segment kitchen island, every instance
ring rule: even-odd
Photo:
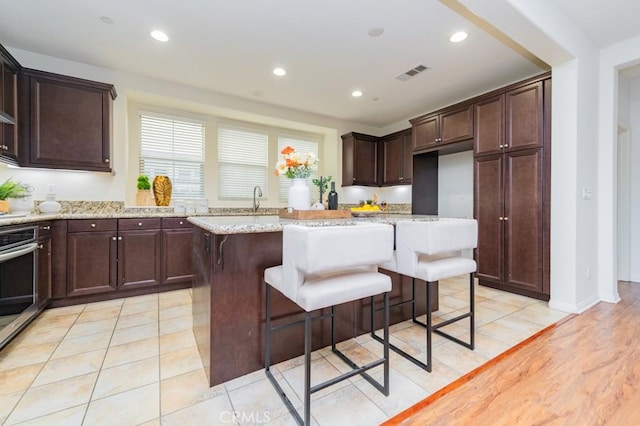
[[[264,363],[265,286],[263,282],[263,270],[282,263],[282,227],[292,223],[311,226],[334,225],[348,225],[369,221],[394,224],[399,220],[437,220],[436,216],[379,214],[373,217],[323,220],[300,220],[281,219],[277,216],[188,217],[189,221],[195,225],[193,239],[194,284],[193,291],[193,329],[205,370],[211,386],[215,385],[263,368]],[[337,306],[336,331],[338,342],[370,332],[370,301],[366,299]],[[294,327],[272,334],[272,363],[277,363],[303,354],[303,327]],[[272,320],[277,327],[279,318],[298,315],[301,320],[305,311],[275,290],[272,294]],[[383,270],[392,277],[393,287],[390,297],[391,304],[411,298],[411,279]],[[330,345],[330,321],[326,319],[313,323],[314,350]],[[416,308],[418,316],[426,313],[426,285],[416,285]],[[411,318],[411,305],[389,310],[391,324]],[[433,309],[437,309],[437,285],[433,285],[432,290]],[[375,323],[382,324],[381,313]]]

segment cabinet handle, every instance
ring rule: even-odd
[[[504,144],[503,146],[504,148],[508,148],[510,146],[508,144]]]
[[[508,221],[508,217],[504,217],[503,221],[504,219],[504,221]]]
[[[38,249],[42,250],[44,248],[43,244],[39,244],[38,247]]]
[[[499,217],[499,220],[502,221],[505,219],[503,217]]]
[[[355,176],[352,180],[355,182],[356,180]]]
[[[117,240],[117,237],[112,237],[112,240],[115,241]]]
[[[143,223],[142,225],[142,222],[139,222],[138,225],[140,227],[142,227]]]
[[[119,242],[120,241],[122,240],[122,239],[121,235],[120,237],[117,238]]]
[[[51,229],[51,227],[49,226],[41,226],[40,230],[41,228],[41,230],[45,230],[47,231]]]
[[[104,161],[105,163],[109,163],[110,161],[107,157]]]
[[[399,180],[403,180],[403,177],[400,177]]]
[[[180,220],[179,225],[183,225],[184,223],[185,222],[181,221]]]
[[[90,227],[91,225],[91,228],[96,228],[96,224],[95,223],[91,223]]]

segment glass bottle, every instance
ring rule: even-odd
[[[331,189],[328,195],[328,206],[329,210],[337,210],[338,206],[338,195],[336,191],[335,190],[335,182],[331,182]]]

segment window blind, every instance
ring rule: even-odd
[[[268,161],[268,132],[259,130],[226,124],[219,124],[218,129],[218,149],[219,199],[226,199],[248,200],[253,198],[253,188],[258,185],[266,192],[269,166]]]
[[[296,152],[306,153],[313,152],[318,158],[319,145],[317,139],[312,137],[303,137],[280,134],[278,137],[278,156],[284,147],[289,146],[293,147]],[[311,176],[306,179],[307,184],[311,191],[311,202],[313,203],[319,199],[319,191],[317,186],[313,185],[312,179],[319,178],[318,166],[317,164],[313,166]],[[279,201],[286,202],[288,198],[288,192],[293,180],[280,175],[279,180]]]
[[[140,173],[149,176],[151,180],[158,175],[168,175],[172,182],[172,198],[204,198],[204,124],[143,114],[140,117],[140,160],[139,169]]]

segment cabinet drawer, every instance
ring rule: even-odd
[[[131,218],[129,219],[118,219],[118,229],[122,231],[123,230],[129,230],[152,229],[161,229],[161,218]]]
[[[182,217],[183,218],[162,218],[162,229],[173,229],[188,228],[192,228],[193,226],[186,218]]]
[[[48,222],[39,222],[38,225],[38,238],[50,236],[52,231],[52,222],[46,221]]]
[[[75,219],[68,221],[68,232],[80,232],[103,231],[117,231],[117,219]]]

